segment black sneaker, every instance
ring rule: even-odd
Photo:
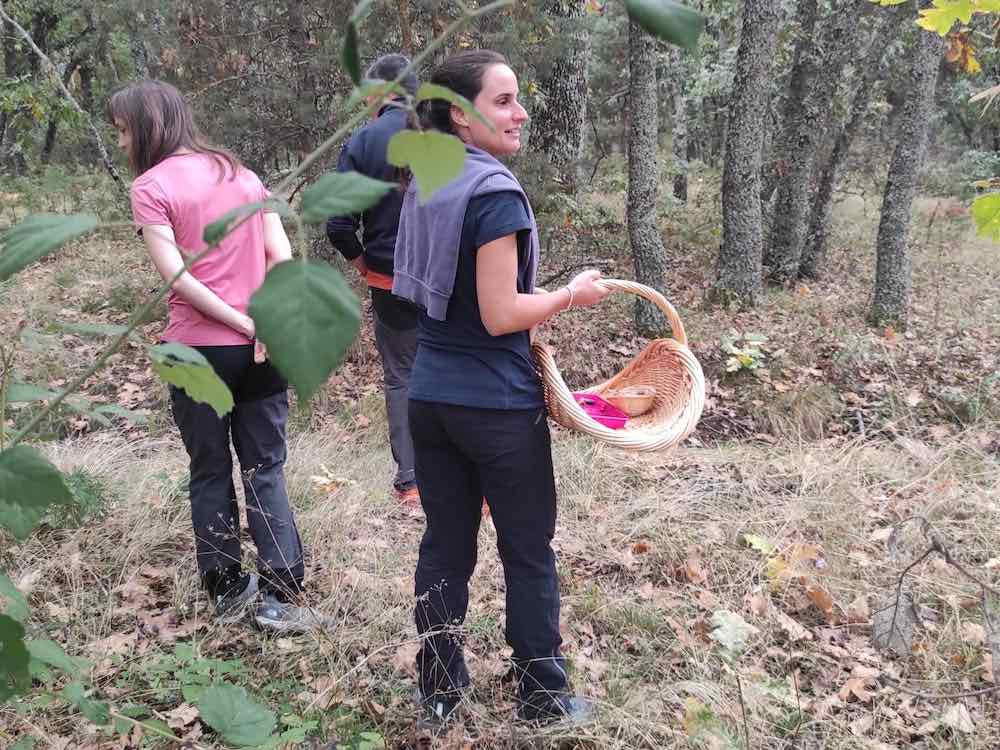
[[[329,630],[333,628],[334,622],[332,618],[328,617],[309,607],[298,606],[290,602],[282,601],[274,592],[266,592],[257,608],[254,619],[257,625],[262,629],[283,634],[299,634]]]
[[[425,699],[418,688],[414,697],[421,709],[422,715],[418,723],[418,728],[435,731],[445,726],[456,714],[461,702],[461,697],[455,694],[450,695],[436,694]]]
[[[589,699],[578,696],[564,694],[554,697],[546,697],[542,700],[530,700],[521,704],[517,712],[517,718],[522,721],[532,722],[541,724],[564,723],[573,726],[579,726],[590,722],[594,719],[595,711],[594,703]]]
[[[221,624],[235,624],[246,616],[259,595],[259,579],[257,574],[251,573],[246,576],[246,581],[241,590],[237,584],[211,598],[214,612],[214,619]]]

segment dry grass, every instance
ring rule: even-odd
[[[978,433],[956,437],[939,448],[843,440],[682,450],[670,455],[638,456],[601,448],[565,433],[555,440],[561,510],[556,542],[562,575],[564,644],[577,689],[600,702],[599,722],[579,732],[546,731],[528,744],[626,748],[696,746],[693,699],[716,718],[719,738],[750,732],[751,747],[861,747],[863,738],[897,747],[938,710],[931,703],[912,701],[888,684],[873,680],[868,702],[833,700],[857,665],[890,672],[918,689],[957,691],[983,684],[984,646],[969,640],[966,623],[983,623],[967,603],[977,592],[939,562],[930,561],[913,571],[913,589],[928,621],[911,656],[890,664],[868,647],[869,623],[848,624],[848,611],[873,608],[907,561],[922,550],[917,540],[904,541],[895,560],[887,553],[880,530],[912,514],[929,517],[969,568],[996,581],[1000,531],[1000,462],[977,445]],[[321,639],[278,639],[208,626],[193,635],[203,657],[239,656],[249,668],[246,683],[261,692],[268,685],[300,685],[282,698],[297,708],[339,706],[361,713],[388,738],[406,738],[414,715],[409,699],[415,638],[411,621],[411,577],[422,523],[397,511],[387,495],[389,458],[380,438],[348,441],[343,433],[303,433],[293,438],[288,473],[309,555],[310,601],[338,618],[337,631]],[[31,601],[39,624],[49,622],[74,653],[87,653],[114,634],[140,633],[119,664],[100,664],[98,684],[119,702],[142,699],[168,711],[169,693],[152,693],[133,675],[134,665],[172,647],[141,627],[142,614],[118,611],[128,600],[122,589],[145,564],[172,571],[162,593],[183,624],[206,614],[194,585],[193,549],[183,488],[184,452],[173,436],[128,443],[107,433],[54,446],[49,453],[63,471],[82,467],[107,479],[120,495],[109,517],[76,530],[42,533],[10,560],[13,580],[33,581]],[[486,747],[517,747],[530,740],[526,731],[509,721],[513,706],[500,679],[504,673],[503,580],[491,524],[484,526],[468,624],[474,690],[463,731]],[[825,565],[808,573],[836,602],[829,618],[803,600],[797,582],[772,586],[764,556],[744,543],[745,534],[760,535],[781,548],[797,543],[817,546]],[[712,613],[723,608],[740,613],[761,632],[734,664],[727,663],[708,634]],[[965,747],[994,747],[1000,740],[997,703],[980,699],[967,702],[976,726]],[[29,720],[54,735],[86,736],[86,724],[67,720],[64,711],[37,709]],[[805,626],[809,639],[790,643],[782,613]],[[924,739],[928,747],[951,746],[946,729]],[[25,726],[8,711],[3,720],[11,731]],[[743,727],[738,674],[748,719]],[[874,716],[878,721],[858,735],[858,726]]]

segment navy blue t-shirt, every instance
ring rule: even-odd
[[[418,347],[409,383],[409,396],[415,400],[482,408],[505,409],[531,409],[541,407],[544,403],[541,385],[531,357],[528,331],[491,336],[483,324],[479,310],[476,280],[476,255],[480,247],[499,238],[516,233],[518,250],[518,291],[524,293],[526,289],[525,271],[530,251],[530,222],[526,208],[519,194],[507,191],[472,198],[467,208],[462,229],[455,283],[444,321],[433,320],[424,311],[420,315],[418,330]]]

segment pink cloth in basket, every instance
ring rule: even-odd
[[[624,429],[629,416],[601,397],[593,393],[575,392],[571,395],[589,416],[599,423],[612,429]]]

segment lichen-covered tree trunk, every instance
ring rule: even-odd
[[[796,28],[792,67],[781,122],[779,134],[772,139],[772,150],[764,159],[765,168],[763,172],[762,199],[765,203],[769,202],[787,167],[787,155],[789,150],[793,149],[806,100],[815,71],[814,54],[814,39],[815,27],[819,12],[817,0],[798,0],[795,13]]]
[[[673,184],[673,194],[675,198],[686,203],[688,194],[688,100],[686,88],[687,75],[682,51],[676,47],[671,50],[671,70],[672,120],[671,139],[674,175]]]
[[[550,174],[569,192],[575,192],[579,178],[578,172],[584,142],[588,92],[588,64],[590,53],[590,35],[581,0],[550,0],[545,6],[552,19],[557,32],[552,41],[553,49],[546,56],[548,64],[541,77],[540,86],[545,98],[545,109],[534,116],[530,143],[532,150],[542,153],[551,168]]]
[[[803,81],[808,83],[805,100],[791,112],[794,119],[785,124],[794,131],[784,145],[784,173],[778,184],[769,244],[764,263],[770,270],[770,278],[782,284],[799,277],[801,255],[809,219],[810,183],[819,146],[843,69],[847,47],[845,37],[859,24],[856,16],[835,7],[822,26],[816,43],[803,48],[800,63]]]
[[[719,273],[713,296],[723,302],[734,301],[748,306],[758,303],[762,290],[762,217],[760,191],[761,152],[768,78],[772,65],[778,18],[778,0],[746,0],[743,11],[742,32],[736,60],[736,70],[730,102],[722,185],[722,239],[718,267]]]
[[[904,80],[905,102],[897,123],[897,143],[890,164],[884,194],[876,247],[877,255],[875,286],[869,318],[875,324],[889,324],[905,328],[908,316],[911,287],[911,260],[908,242],[912,205],[916,193],[919,174],[925,156],[928,124],[932,109],[940,59],[945,43],[937,34],[916,28],[911,44],[909,73]]]
[[[656,41],[635,23],[629,23],[629,110],[627,224],[637,281],[660,291],[664,289],[666,270],[666,257],[656,217],[656,205],[658,186],[658,119],[656,65]],[[648,336],[660,336],[666,330],[666,320],[656,306],[642,299],[637,299],[635,311],[636,327],[640,334]]]
[[[834,191],[840,167],[850,150],[851,145],[865,120],[875,84],[884,74],[882,62],[886,52],[902,24],[888,9],[881,9],[871,33],[871,40],[863,54],[855,54],[856,58],[867,61],[864,71],[857,84],[845,124],[839,131],[829,156],[818,169],[817,185],[813,199],[800,262],[799,275],[804,278],[819,278],[824,271]],[[855,35],[854,40],[847,45],[848,53],[860,49],[858,30],[849,28],[846,33]]]

